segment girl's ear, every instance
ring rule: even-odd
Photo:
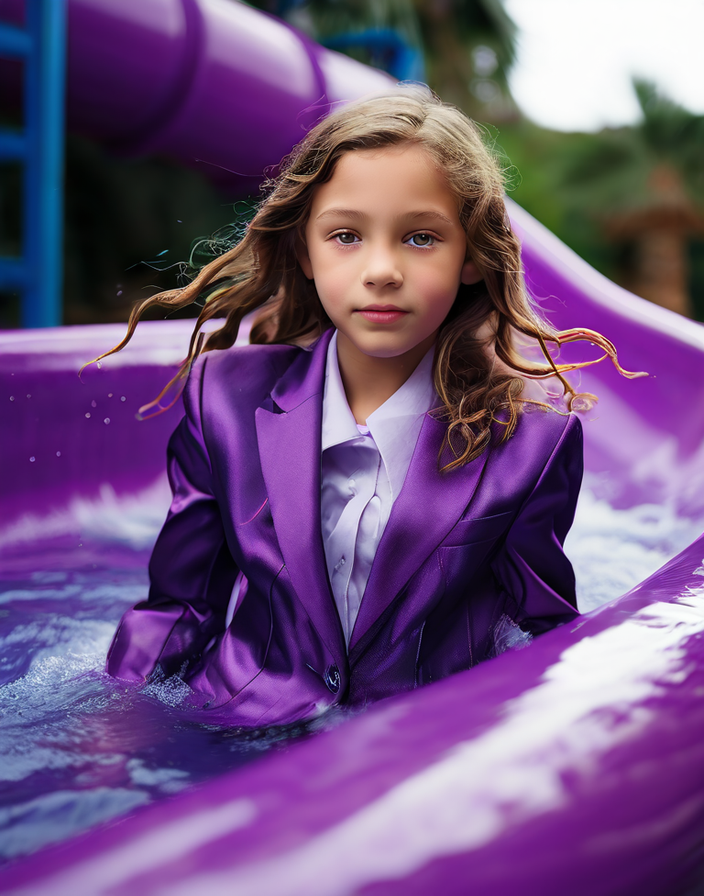
[[[313,281],[313,270],[306,244],[303,239],[299,236],[296,241],[296,256],[300,266],[306,278]]]
[[[472,285],[477,283],[483,279],[482,275],[479,271],[475,263],[468,259],[464,264],[461,270],[461,283],[465,285]]]

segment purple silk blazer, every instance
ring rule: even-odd
[[[168,462],[174,499],[150,561],[150,597],[123,616],[108,654],[107,672],[121,679],[141,680],[152,674],[181,675],[194,692],[192,700],[214,720],[244,727],[283,724],[314,716],[336,703],[361,704],[410,689],[468,668],[492,654],[494,629],[504,614],[535,635],[577,616],[574,574],[561,546],[572,521],[582,473],[582,434],[578,418],[540,409],[524,411],[514,436],[458,470],[441,475],[437,460],[447,425],[427,414],[405,479],[380,542],[347,651],[327,575],[320,523],[321,435],[322,397],[329,330],[311,350],[288,346],[248,346],[207,353],[194,367],[185,392],[186,415],[170,440]],[[225,624],[226,610],[238,571],[246,577],[247,587],[228,628]]]

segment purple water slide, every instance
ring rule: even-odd
[[[110,826],[5,869],[0,891],[20,894],[249,894],[444,893],[540,894],[672,896],[691,892],[701,868],[704,839],[704,570],[702,537],[630,593],[517,651],[421,690],[385,702],[338,727]],[[144,324],[134,347],[77,380],[76,369],[86,356],[114,342],[119,327],[90,327],[4,335],[0,369],[0,406],[14,436],[0,446],[5,495],[9,495],[6,532],[34,513],[39,539],[50,504],[65,506],[73,494],[96,495],[105,481],[120,493],[138,489],[158,474],[164,442],[174,416],[137,424],[133,409],[152,394],[185,350],[188,322]],[[619,379],[605,364],[585,374],[583,386],[601,395],[599,414],[585,424],[587,470],[602,477],[615,504],[669,501],[681,515],[702,512],[704,333],[699,326],[635,298],[602,278],[517,207],[511,208],[522,237],[529,283],[554,317],[597,326],[617,341],[626,364],[651,371],[650,378],[635,382]],[[32,562],[31,537],[24,556],[14,563]],[[63,533],[70,531],[70,514],[63,516]]]
[[[386,701],[340,726],[188,792],[3,870],[0,892],[31,894],[306,894],[507,894],[663,896],[696,892],[704,849],[704,539],[700,538],[628,594],[517,651],[419,691]],[[87,105],[71,103],[103,137],[201,158],[249,173],[277,160],[300,132],[299,112],[320,99],[315,72],[307,94],[292,70],[316,54],[321,71],[356,64],[312,48],[272,19],[250,32],[232,27],[233,46],[219,41],[228,30],[230,3],[73,2],[70,8],[73,52],[81,25],[96,58],[97,72],[75,59],[69,85],[81,70],[95,80],[79,87],[100,106],[98,82],[108,110],[91,123]],[[74,498],[99,499],[106,482],[117,495],[137,493],[159,476],[175,412],[145,423],[134,421],[134,410],[156,393],[187,348],[188,321],[143,324],[132,348],[77,378],[79,365],[118,340],[122,327],[85,327],[0,336],[0,421],[5,438],[0,442],[5,562],[30,569],[38,552],[81,530]],[[601,277],[516,206],[512,218],[522,237],[529,286],[555,324],[598,328],[617,343],[625,367],[650,371],[648,379],[625,381],[605,364],[583,373],[582,386],[601,397],[585,423],[587,471],[614,507],[668,504],[679,517],[699,518],[704,510],[704,332],[701,327],[631,296]],[[253,67],[240,114],[221,144],[223,95],[238,85],[221,73],[238,49]],[[197,64],[166,38],[186,34],[197,12],[200,47],[220,47],[219,55]],[[151,83],[162,68],[180,73],[180,91]],[[92,36],[88,21],[113,23],[110,37]],[[287,37],[272,47],[259,37],[268,28]],[[257,142],[267,153],[247,155]],[[277,148],[260,140],[259,126]],[[114,119],[123,102],[123,127]],[[278,101],[277,89],[296,99]],[[328,88],[327,100],[345,98]],[[148,121],[159,122],[151,139]],[[192,114],[204,125],[188,126]]]

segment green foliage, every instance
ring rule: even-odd
[[[634,81],[634,87],[642,112],[642,120],[632,126],[604,130],[598,133],[566,133],[547,131],[525,120],[501,125],[498,141],[521,175],[511,196],[589,262],[616,281],[631,262],[629,245],[612,241],[607,235],[607,223],[616,216],[644,214],[663,201],[654,172],[669,173],[680,201],[704,216],[704,116],[694,114],[661,95],[653,85],[643,81]],[[697,317],[704,320],[704,242],[694,232],[690,239],[690,288]]]
[[[439,19],[445,19],[451,21],[459,42],[469,49],[482,44],[488,45],[497,53],[498,73],[504,80],[507,72],[515,60],[517,35],[517,27],[506,11],[501,0],[450,0],[446,2],[439,0],[413,0],[422,28],[422,33],[428,36]]]
[[[598,209],[605,213],[646,208],[655,201],[652,179],[653,171],[660,166],[665,166],[679,178],[688,197],[694,205],[704,206],[704,116],[694,114],[660,94],[652,83],[635,79],[634,87],[642,112],[642,120],[634,126],[605,130],[597,134],[587,135],[565,169],[564,188],[573,194],[571,198],[591,210]]]

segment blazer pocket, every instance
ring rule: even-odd
[[[498,514],[472,519],[460,519],[450,531],[442,543],[443,546],[455,546],[475,543],[497,539],[507,531],[515,515],[513,511],[509,511]]]

